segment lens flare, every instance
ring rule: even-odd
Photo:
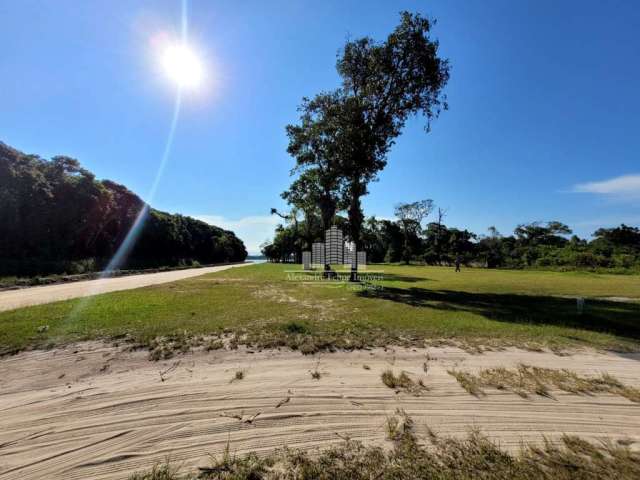
[[[166,166],[168,162],[174,139],[181,107],[182,99],[181,90],[178,90],[175,101],[172,119],[169,131],[160,163],[146,201],[129,231],[108,265],[102,273],[101,277],[110,275],[124,264],[128,256],[135,245],[138,236],[143,227],[150,207],[149,204],[155,196],[158,187]]]
[[[167,76],[180,87],[187,88],[194,88],[201,84],[203,76],[203,67],[200,60],[193,50],[189,48],[186,44],[178,44],[174,45],[169,45],[164,51],[162,57],[162,66]]]
[[[166,49],[163,59],[163,65],[167,73],[175,82],[177,86],[172,117],[162,155],[150,189],[142,207],[121,245],[118,248],[105,269],[101,273],[99,278],[104,279],[109,277],[122,266],[126,263],[128,256],[134,247],[143,227],[149,212],[150,204],[154,198],[170,156],[180,113],[183,93],[183,89],[196,86],[201,82],[203,73],[202,66],[198,58],[187,46],[187,33],[188,29],[187,14],[187,0],[182,0],[181,24],[182,42]],[[78,317],[92,300],[93,296],[87,296],[79,299],[67,316],[67,321]],[[85,327],[89,332],[89,325],[85,323]]]

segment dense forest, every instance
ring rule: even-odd
[[[123,186],[108,180],[98,180],[76,160],[65,156],[57,156],[48,161],[37,156],[24,154],[0,142],[0,275],[41,275],[59,273],[82,273],[104,269],[117,251],[140,213],[142,217],[139,236],[119,268],[151,268],[163,266],[190,265],[243,261],[247,254],[243,243],[233,233],[186,216],[165,213],[149,207],[136,195]]]
[[[495,268],[611,269],[625,271],[640,271],[640,229],[624,225],[614,228],[600,228],[594,232],[591,241],[575,236],[567,225],[554,221],[545,223],[537,222],[518,225],[512,235],[503,235],[491,226],[486,234],[481,235],[462,229],[448,227],[444,224],[442,209],[434,222],[423,223],[406,215],[407,207],[416,206],[416,204],[401,204],[396,209],[397,220],[377,219],[371,216],[365,220],[361,232],[361,244],[368,256],[368,261],[373,263],[392,262],[417,262],[432,265],[452,265],[457,260],[466,265]],[[279,262],[300,261],[302,251],[311,249],[310,245],[317,241],[325,241],[319,212],[307,211],[305,216],[297,220],[289,219],[276,228],[274,240],[262,246],[262,252],[270,261]],[[350,240],[346,217],[336,215],[333,222],[344,230],[346,239]]]

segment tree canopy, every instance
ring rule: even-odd
[[[115,254],[140,212],[144,215],[140,234],[124,266],[136,268],[198,263],[212,263],[244,260],[246,253],[244,245],[233,233],[186,216],[169,214],[150,208],[136,195],[123,186],[108,180],[99,181],[75,159],[59,155],[48,161],[34,155],[26,155],[0,142],[0,275],[36,275],[54,273],[78,273],[103,269]]]

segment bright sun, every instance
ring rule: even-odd
[[[193,51],[188,46],[179,44],[169,46],[165,49],[162,59],[162,65],[167,75],[180,87],[195,88],[201,83],[203,75],[203,69],[201,61]]]

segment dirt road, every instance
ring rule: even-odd
[[[397,349],[345,352],[307,356],[291,351],[219,351],[192,353],[161,362],[148,362],[146,351],[127,352],[99,343],[87,343],[56,350],[28,352],[0,359],[0,479],[126,479],[131,472],[147,468],[168,458],[186,470],[209,464],[209,453],[220,457],[228,441],[233,452],[268,451],[283,446],[308,448],[323,447],[348,437],[371,444],[386,444],[384,422],[400,407],[415,420],[418,437],[426,438],[428,426],[439,435],[462,436],[475,426],[506,449],[517,449],[521,441],[541,443],[544,436],[554,439],[567,432],[592,440],[601,438],[622,439],[633,448],[640,447],[640,404],[607,393],[591,396],[552,392],[554,398],[538,397],[522,398],[515,394],[496,390],[479,399],[464,391],[446,371],[452,368],[472,371],[483,367],[514,366],[521,362],[542,367],[567,368],[586,375],[610,373],[629,385],[640,386],[640,355],[619,355],[588,352],[565,356],[511,349],[474,356],[455,348]],[[412,378],[421,378],[430,390],[418,397],[387,388],[379,379],[383,370],[406,371]],[[232,381],[237,370],[243,370],[245,378]],[[317,369],[322,376],[313,380],[311,372]],[[427,374],[422,367],[429,353]]]
[[[144,274],[118,277],[83,281],[34,287],[0,292],[0,311],[5,311],[27,306],[41,304],[110,292],[137,288],[152,285],[171,282],[187,278],[228,269],[250,265],[250,263],[226,265]]]

